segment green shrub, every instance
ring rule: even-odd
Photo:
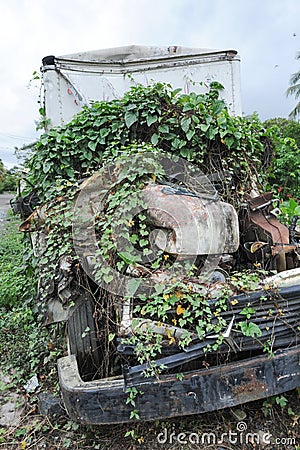
[[[21,306],[34,296],[34,287],[33,282],[28,279],[23,259],[24,246],[23,248],[23,235],[17,229],[17,225],[14,221],[8,224],[1,237],[0,248],[0,307],[8,309]]]
[[[49,335],[46,329],[43,329],[39,317],[38,308],[35,300],[36,294],[36,277],[30,277],[30,267],[26,267],[23,257],[24,248],[23,235],[18,231],[16,222],[11,220],[6,226],[3,232],[1,229],[0,254],[0,338],[1,370],[8,370],[12,369],[17,381],[22,382],[34,373],[42,369],[41,362],[49,358]]]
[[[274,158],[268,172],[269,174],[269,181],[271,189],[276,192],[277,191],[281,198],[291,197],[300,198],[300,167],[299,163],[300,157],[300,124],[294,121],[285,119],[278,118],[269,120],[263,123],[272,137],[274,148]]]

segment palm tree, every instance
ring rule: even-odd
[[[1,159],[0,160],[0,182],[3,181],[4,174],[5,172],[4,165]]]
[[[292,95],[294,95],[297,100],[300,96],[300,71],[298,71],[291,76],[290,81],[290,87],[287,89],[286,94],[287,96]],[[296,120],[299,115],[300,117],[300,102],[298,102],[293,110],[289,113],[289,118],[292,119]],[[300,60],[300,52],[298,52],[296,56],[296,59]]]

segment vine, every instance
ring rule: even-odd
[[[179,89],[173,91],[169,85],[158,83],[146,87],[139,85],[135,86],[120,99],[107,102],[93,102],[90,107],[84,107],[83,111],[75,116],[71,122],[64,127],[52,129],[41,137],[36,146],[35,153],[29,162],[31,181],[35,183],[43,200],[56,195],[56,179],[68,180],[73,183],[80,179],[90,175],[100,167],[123,153],[125,148],[134,143],[148,143],[161,151],[180,156],[198,165],[205,174],[221,172],[228,178],[224,184],[224,195],[227,200],[233,200],[236,205],[246,190],[256,183],[263,185],[267,180],[266,170],[270,163],[272,147],[269,135],[255,116],[250,119],[230,116],[224,101],[219,99],[220,84],[212,83],[209,94],[181,94]]]
[[[166,181],[163,167],[159,162],[146,164],[148,154],[164,154],[174,158],[181,157],[200,168],[206,175],[217,174],[217,189],[222,198],[239,210],[245,206],[244,196],[253,188],[264,188],[268,183],[268,171],[272,164],[272,135],[266,131],[257,117],[246,118],[230,116],[225,103],[218,97],[222,86],[213,82],[208,93],[186,95],[166,84],[156,83],[148,86],[136,85],[120,99],[107,102],[94,102],[76,115],[70,123],[60,128],[55,128],[42,135],[29,162],[29,179],[36,186],[45,210],[44,218],[36,226],[45,232],[46,245],[41,249],[40,268],[41,273],[40,296],[43,301],[52,295],[59,263],[62,257],[70,256],[74,275],[83,283],[83,278],[73,246],[72,229],[74,218],[73,206],[81,186],[81,180],[89,177],[112,162],[117,168],[130,159],[131,163],[115,174],[114,186],[106,196],[102,213],[95,220],[95,229],[99,251],[108,266],[96,261],[94,277],[98,283],[110,283],[113,279],[113,270],[123,273],[130,269],[136,269],[140,263],[150,274],[157,270],[166,271],[173,265],[172,255],[162,251],[152,260],[149,226],[139,194],[147,184]],[[234,331],[246,337],[259,340],[263,334],[260,328],[252,319],[254,309],[248,305],[236,313],[234,294],[254,289],[263,273],[233,274],[226,286],[214,293],[194,291],[189,279],[198,279],[197,268],[187,262],[183,271],[179,264],[177,277],[164,282],[157,282],[149,295],[139,294],[133,313],[139,320],[133,320],[131,333],[122,342],[135,347],[135,361],[147,365],[146,376],[157,376],[164,368],[152,363],[166,347],[175,345],[180,349],[185,348],[193,342],[213,337],[203,349],[204,353],[216,352],[223,346],[226,323],[224,313],[240,314]],[[106,316],[106,351],[112,348],[120,321],[119,315],[109,316],[109,312],[115,311],[116,298],[100,289],[93,289],[89,281],[84,288],[92,290],[98,316]],[[154,333],[146,320],[156,321],[158,327],[166,327],[165,333]],[[116,247],[115,230],[123,240],[122,251]],[[134,399],[138,392],[129,391],[128,402],[135,406]],[[133,281],[132,290],[124,301],[131,299],[135,292],[137,277]],[[129,214],[136,206],[140,211],[132,221]],[[113,372],[110,362],[102,373]],[[136,159],[135,155],[143,155],[143,165]],[[179,336],[173,330],[185,329]],[[265,350],[269,348],[265,341],[261,343]],[[136,409],[132,417],[139,417]],[[189,272],[188,278],[180,274]],[[121,206],[122,214],[117,216]],[[140,256],[136,257],[136,248]]]

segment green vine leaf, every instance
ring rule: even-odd
[[[138,118],[138,113],[136,112],[131,111],[127,111],[125,114],[125,121],[127,128],[130,128],[133,124],[137,122]]]
[[[244,321],[239,323],[239,326],[243,334],[244,335],[250,337],[254,337],[252,338],[258,337],[258,338],[262,336],[262,332],[260,328],[256,324],[252,322],[248,322]]]
[[[183,118],[181,121],[181,127],[184,132],[187,133],[190,127],[191,123],[191,118],[189,117],[187,118]]]
[[[149,127],[156,122],[157,122],[158,118],[156,115],[148,115],[146,121],[148,127]]]
[[[159,135],[155,133],[154,133],[151,138],[151,142],[154,146],[155,145],[158,143],[159,139]]]
[[[95,150],[97,146],[97,141],[92,141],[92,140],[88,142],[88,146],[92,151],[96,151]],[[87,156],[87,152],[85,152],[85,156]],[[92,158],[88,158],[89,160]]]

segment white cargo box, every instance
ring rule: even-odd
[[[78,53],[59,57],[49,56],[43,58],[42,74],[43,74],[46,117],[50,120],[50,126],[57,126],[69,122],[74,115],[85,105],[89,104],[91,100],[109,100],[120,97],[136,83],[148,84],[152,81],[159,81],[171,84],[173,88],[182,88],[184,93],[197,92],[207,92],[210,82],[217,81],[222,84],[225,88],[221,95],[228,105],[231,113],[235,115],[241,115],[240,72],[240,58],[235,50],[213,50],[173,46],[169,47],[147,47],[134,45],[130,46]]]

